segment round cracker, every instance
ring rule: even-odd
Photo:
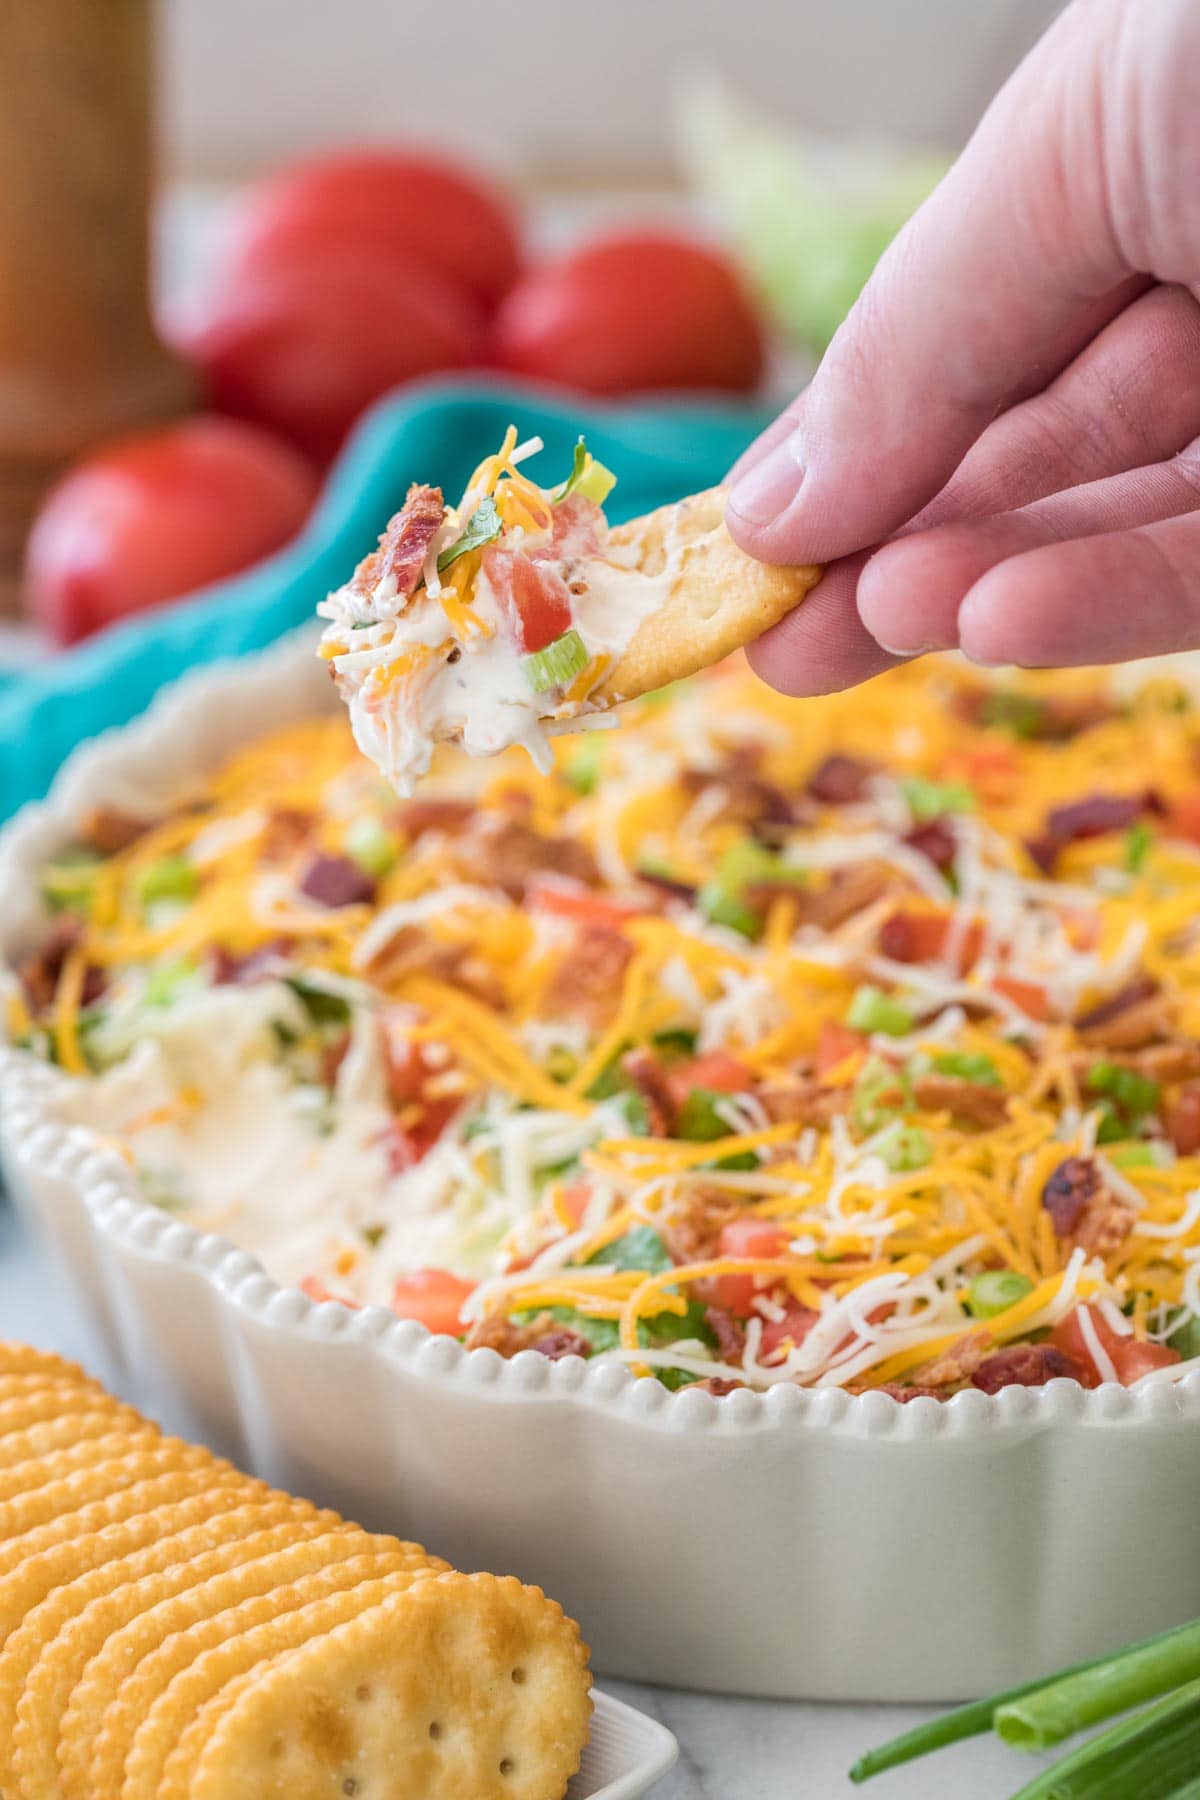
[[[221,1490],[232,1504],[186,1520],[181,1530],[171,1531],[169,1515],[186,1508],[162,1508],[159,1535],[46,1591],[0,1652],[0,1792],[7,1780],[24,1800],[56,1800],[61,1791],[57,1753],[60,1721],[78,1679],[93,1655],[147,1603],[145,1580],[156,1578],[149,1605],[281,1546],[336,1529],[341,1523],[336,1514],[318,1512],[307,1502],[272,1492],[246,1502],[241,1489]],[[5,1756],[4,1741],[11,1730],[11,1755]]]
[[[161,1432],[149,1422],[143,1422],[136,1428],[114,1430],[112,1414],[72,1415],[81,1422],[95,1421],[79,1439],[49,1453],[39,1453],[0,1469],[0,1505],[52,1480],[60,1479],[79,1469],[151,1446],[161,1439]]]
[[[356,1585],[370,1574],[428,1566],[422,1553],[393,1539],[340,1530],[289,1548],[218,1576],[143,1612],[109,1640],[87,1668],[71,1698],[62,1729],[60,1758],[64,1795],[92,1796],[119,1792],[126,1755],[141,1721],[174,1678],[209,1648],[303,1603],[310,1593]]]
[[[37,1422],[0,1440],[0,1481],[12,1470],[31,1461],[63,1454],[76,1444],[121,1430],[153,1430],[158,1436],[162,1434],[131,1407],[107,1407],[102,1404],[94,1410],[69,1413]]]
[[[0,1540],[13,1540],[26,1534],[53,1517],[79,1509],[90,1502],[159,1474],[201,1467],[209,1468],[215,1478],[220,1467],[208,1451],[185,1444],[179,1439],[160,1438],[150,1447],[134,1451],[47,1482],[0,1505]]]
[[[72,1376],[45,1370],[34,1370],[22,1372],[0,1373],[0,1400],[23,1395],[56,1382],[84,1387],[92,1391],[102,1393],[106,1392],[99,1382],[81,1375],[77,1380]]]
[[[452,1573],[412,1586],[355,1618],[239,1677],[203,1706],[169,1761],[157,1800],[327,1800],[331,1795],[395,1793],[401,1771],[404,1791],[432,1800],[539,1800],[562,1793],[579,1766],[591,1715],[587,1653],[574,1623],[540,1592],[510,1578]]]
[[[12,1459],[6,1441],[40,1422],[107,1410],[115,1414],[121,1410],[120,1403],[96,1389],[92,1389],[73,1381],[51,1381],[26,1393],[0,1400],[0,1467]]]
[[[714,487],[613,529],[609,541],[615,546],[637,546],[639,571],[652,577],[662,574],[671,559],[678,558],[678,573],[661,604],[641,620],[621,657],[590,696],[590,702],[611,705],[640,696],[710,666],[755,639],[799,604],[819,580],[823,570],[817,565],[786,567],[761,563],[738,548],[724,524],[726,490]]]
[[[196,1739],[186,1739],[189,1729],[204,1705],[238,1676],[261,1665],[284,1650],[296,1648],[408,1587],[438,1578],[438,1569],[409,1567],[317,1596],[310,1581],[304,1602],[210,1648],[174,1678],[139,1725],[126,1760],[121,1800],[158,1800],[174,1788],[166,1782],[166,1766],[175,1748],[187,1741],[195,1748]],[[186,1772],[180,1792],[188,1793]]]
[[[173,1469],[136,1482],[131,1486],[76,1506],[73,1511],[59,1513],[24,1533],[0,1545],[0,1579],[5,1578],[24,1563],[67,1540],[84,1537],[169,1502],[180,1501],[211,1488],[216,1483],[223,1487],[238,1486],[250,1491],[266,1491],[266,1484],[229,1469],[222,1471],[200,1461],[195,1467]]]
[[[6,1341],[0,1343],[0,1374],[44,1373],[53,1377],[81,1382],[90,1380],[81,1367],[52,1352],[44,1351],[22,1343]]]

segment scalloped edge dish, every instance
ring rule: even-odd
[[[375,1307],[356,1313],[280,1288],[248,1253],[178,1222],[141,1200],[126,1164],[96,1138],[55,1116],[65,1077],[22,1052],[0,1049],[0,1152],[9,1190],[67,1275],[101,1354],[139,1395],[265,1476],[375,1525],[426,1540],[461,1567],[495,1567],[541,1584],[581,1620],[601,1672],[681,1686],[805,1698],[934,1701],[995,1689],[1200,1613],[1200,1376],[1134,1390],[1064,1382],[899,1405],[888,1396],[777,1386],[765,1393],[673,1393],[616,1365],[471,1350]],[[0,836],[0,957],[27,941],[40,924],[35,869],[87,805],[158,804],[246,736],[331,703],[307,633],[238,664],[198,671],[167,690],[142,719],[75,752],[46,803],[28,808]]]

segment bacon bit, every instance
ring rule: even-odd
[[[292,807],[280,807],[272,810],[264,826],[261,839],[261,852],[266,860],[283,860],[295,852],[307,841],[315,822],[315,814],[309,810]]]
[[[555,873],[589,886],[598,884],[600,876],[595,860],[584,844],[571,838],[547,838],[519,819],[491,816],[483,817],[454,844],[453,857],[456,871],[462,878],[501,888],[513,901],[524,898],[528,884],[538,874]]]
[[[675,1264],[681,1265],[714,1259],[719,1253],[721,1233],[724,1227],[742,1214],[743,1209],[737,1200],[718,1190],[700,1187],[687,1193],[672,1206],[670,1216],[661,1224],[660,1233]],[[703,1298],[714,1291],[698,1281],[695,1285],[696,1297]]]
[[[933,1112],[947,1111],[955,1118],[982,1128],[997,1126],[1007,1116],[1009,1096],[1002,1088],[965,1079],[932,1073],[919,1077],[914,1083],[914,1096],[920,1108]]]
[[[780,788],[752,772],[746,758],[732,757],[714,769],[684,768],[679,778],[685,792],[692,795],[706,794],[716,789],[722,790],[722,807],[717,817],[724,823],[735,823],[751,829],[756,836],[769,840],[801,821],[798,809]]]
[[[79,828],[79,840],[89,848],[105,856],[114,855],[128,848],[152,828],[149,821],[136,819],[116,808],[98,805],[86,814]]]
[[[1190,1080],[1200,1075],[1200,1042],[1188,1038],[1171,1043],[1152,1046],[1121,1059],[1122,1066],[1126,1066],[1163,1086]]]
[[[642,884],[655,889],[665,895],[691,901],[698,891],[695,885],[678,880],[670,876],[651,869],[639,869],[637,873],[637,880]]]
[[[905,1404],[918,1398],[929,1398],[943,1402],[948,1396],[944,1390],[924,1385],[906,1384],[898,1382],[888,1382],[872,1387],[863,1383],[847,1383],[847,1391],[856,1394],[875,1392],[886,1394],[901,1404]]]
[[[676,1105],[667,1073],[659,1058],[647,1049],[639,1048],[629,1052],[621,1058],[620,1066],[646,1104],[651,1135],[664,1138],[672,1136],[677,1118]]]
[[[578,1332],[563,1326],[559,1326],[533,1342],[530,1348],[552,1361],[560,1360],[566,1356],[575,1355],[586,1359],[592,1355],[593,1347],[589,1340]]]
[[[1200,1148],[1200,1083],[1192,1082],[1184,1086],[1167,1107],[1165,1124],[1168,1136],[1178,1154],[1188,1156],[1195,1154]]]
[[[285,937],[277,937],[249,954],[237,955],[221,945],[214,946],[210,952],[208,961],[212,980],[215,985],[249,985],[274,974],[278,963],[291,953],[291,941]]]
[[[1042,873],[1052,874],[1060,853],[1069,843],[1125,829],[1146,813],[1163,813],[1163,803],[1157,794],[1148,790],[1138,795],[1121,796],[1098,793],[1053,809],[1047,814],[1043,834],[1027,842],[1026,849]]]
[[[576,928],[571,947],[564,952],[548,988],[545,1005],[555,1016],[568,1017],[578,1015],[595,1028],[602,1028],[612,1018],[619,1003],[624,976],[634,953],[634,946],[622,932],[606,925],[585,923]]]
[[[876,764],[849,755],[833,754],[824,759],[811,774],[807,784],[807,791],[812,798],[823,804],[838,806],[857,803],[865,797],[869,781],[876,772]]]
[[[339,908],[351,905],[373,903],[376,893],[376,883],[359,865],[347,857],[320,854],[312,859],[299,882],[300,891],[310,898],[329,908]]]
[[[35,1014],[43,1012],[53,1002],[67,957],[84,937],[84,922],[75,915],[66,913],[56,919],[39,948],[22,962],[18,971],[30,1008]],[[89,964],[85,971],[80,1003],[86,1007],[100,998],[107,989],[107,977],[102,969]]]
[[[1152,977],[1142,976],[1129,983],[1117,993],[1084,1014],[1076,1022],[1077,1033],[1084,1044],[1115,1049],[1137,1049],[1168,1033],[1171,1023],[1171,1004]]]
[[[790,1083],[779,1083],[761,1088],[758,1097],[771,1123],[794,1123],[821,1127],[829,1125],[833,1117],[847,1112],[852,1090],[848,1087],[827,1087],[814,1079],[803,1079]]]
[[[426,832],[434,831],[450,835],[458,835],[470,825],[478,810],[473,801],[449,798],[413,799],[398,807],[392,815],[393,824],[412,842]]]
[[[855,915],[875,903],[896,886],[896,875],[884,862],[869,860],[834,870],[826,887],[815,891],[787,888],[797,899],[801,921],[826,931],[834,930]]]
[[[723,1360],[732,1364],[740,1364],[745,1350],[746,1336],[743,1324],[724,1308],[718,1305],[709,1305],[707,1309],[707,1321],[716,1341],[718,1350]]]
[[[1001,1349],[981,1363],[971,1378],[974,1386],[989,1394],[995,1394],[1007,1385],[1038,1386],[1057,1378],[1081,1379],[1083,1372],[1079,1363],[1049,1343],[1012,1345]]]
[[[351,584],[354,592],[368,600],[379,581],[390,577],[395,579],[398,599],[407,600],[418,587],[429,548],[444,519],[445,509],[441,489],[414,483],[410,486],[402,509],[392,517],[379,540],[379,548],[360,562]]]
[[[692,1391],[704,1392],[717,1397],[723,1397],[746,1386],[745,1382],[721,1377],[709,1377],[690,1384]]]
[[[970,1379],[993,1350],[994,1341],[989,1330],[981,1327],[971,1330],[930,1361],[914,1370],[914,1378],[917,1384],[928,1389],[943,1389],[959,1385]]]
[[[957,840],[951,828],[941,819],[935,819],[916,828],[905,835],[902,842],[927,858],[939,871],[945,873],[953,867],[957,851]]]
[[[414,975],[425,975],[457,987],[495,1008],[503,1003],[503,989],[491,966],[468,946],[438,943],[417,925],[407,925],[395,931],[366,964],[364,971],[375,984],[391,992]]]
[[[995,979],[992,984],[996,992],[1007,999],[1030,1019],[1039,1022],[1047,1022],[1051,1015],[1050,1001],[1044,986],[1001,975]]]
[[[337,1078],[350,1047],[351,1039],[350,1031],[346,1031],[323,1049],[320,1061],[320,1076],[322,1085],[332,1090],[336,1084]]]
[[[592,1354],[591,1343],[580,1334],[560,1324],[549,1311],[542,1311],[530,1320],[517,1324],[500,1313],[490,1315],[472,1325],[465,1338],[466,1349],[489,1348],[510,1359],[523,1351],[533,1349],[553,1360],[574,1354],[586,1357]]]
[[[1098,1166],[1091,1158],[1071,1155],[1054,1169],[1044,1184],[1041,1202],[1050,1217],[1057,1238],[1064,1239],[1072,1237],[1086,1209],[1105,1189]]]

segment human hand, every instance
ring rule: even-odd
[[[979,663],[1037,666],[1116,661],[1200,645],[1200,4],[1194,0],[1074,0],[999,93],[957,164],[888,250],[808,387],[736,465],[727,520],[741,547],[768,562],[830,562],[828,574],[807,601],[751,648],[754,669],[779,690],[802,695],[851,686],[901,658],[956,645]]]

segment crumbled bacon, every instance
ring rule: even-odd
[[[763,839],[777,839],[789,828],[801,822],[797,807],[780,788],[753,772],[744,758],[731,757],[713,769],[685,768],[679,776],[685,792],[693,795],[717,794],[721,803],[715,817],[723,823],[742,825]]]
[[[801,922],[831,932],[894,889],[897,884],[896,873],[881,861],[864,860],[833,871],[825,888],[815,890],[799,890]]]
[[[953,867],[957,851],[957,841],[953,831],[944,819],[934,819],[908,832],[902,840],[905,844],[927,858],[939,871],[945,873]]]
[[[599,871],[590,850],[581,842],[568,837],[546,837],[519,819],[489,815],[480,817],[476,824],[454,841],[453,860],[461,878],[500,888],[514,901],[524,897],[529,882],[538,874],[555,873],[589,886],[599,882]]]
[[[1002,1088],[961,1078],[932,1073],[918,1077],[912,1086],[918,1106],[928,1111],[950,1113],[952,1117],[982,1128],[994,1127],[1007,1116],[1008,1095]]]
[[[556,1016],[581,1018],[594,1028],[603,1028],[619,1004],[624,977],[635,947],[622,932],[604,924],[583,923],[576,928],[571,945],[564,953],[551,982],[546,1003]]]
[[[877,1392],[888,1395],[899,1403],[904,1404],[919,1398],[929,1398],[940,1401],[947,1397],[944,1390],[924,1385],[887,1382],[874,1387],[869,1387],[862,1384],[847,1383],[847,1391],[854,1393]]]
[[[321,854],[313,858],[301,877],[299,885],[301,893],[327,907],[339,908],[351,905],[373,903],[376,892],[376,882],[356,863],[348,857]]]
[[[696,1188],[688,1192],[672,1205],[671,1211],[660,1227],[660,1233],[675,1264],[680,1265],[710,1260],[718,1254],[722,1229],[743,1211],[738,1200],[717,1189]],[[697,1297],[704,1298],[707,1290],[696,1284]]]
[[[1200,1083],[1190,1082],[1185,1085],[1168,1105],[1165,1120],[1167,1133],[1178,1154],[1190,1156],[1200,1150]]]
[[[744,1325],[726,1309],[718,1305],[709,1305],[706,1314],[708,1324],[714,1335],[719,1353],[726,1363],[737,1365],[741,1363],[745,1348],[746,1334]]]
[[[467,945],[440,943],[418,925],[408,925],[397,929],[364,965],[364,972],[376,985],[390,991],[412,976],[426,976],[456,986],[493,1007],[503,1003],[503,991],[491,966]]]
[[[511,1358],[523,1351],[533,1349],[555,1361],[572,1354],[587,1357],[593,1352],[590,1342],[580,1334],[562,1325],[546,1310],[519,1325],[501,1314],[494,1314],[477,1321],[466,1334],[465,1345],[467,1349],[491,1348],[506,1358]]]
[[[771,1123],[795,1123],[805,1126],[826,1127],[834,1117],[847,1111],[853,1091],[847,1086],[827,1087],[815,1079],[801,1077],[791,1082],[778,1082],[761,1088],[758,1097]]]
[[[394,579],[398,599],[407,600],[419,585],[429,548],[444,519],[445,508],[441,489],[414,483],[410,487],[403,506],[390,520],[379,541],[379,548],[360,563],[352,582],[355,592],[367,599],[381,580]]]
[[[1193,1039],[1181,1039],[1170,1043],[1151,1046],[1119,1059],[1122,1065],[1161,1085],[1167,1085],[1200,1077],[1200,1042]]]
[[[640,882],[649,886],[665,896],[691,901],[698,891],[695,885],[676,879],[665,873],[651,869],[639,869],[637,877]]]
[[[62,914],[54,922],[38,949],[21,962],[18,972],[28,1003],[35,1014],[45,1011],[53,1002],[67,957],[84,937],[84,922],[74,914]],[[80,1002],[83,1006],[91,1005],[104,994],[107,984],[105,972],[90,964],[85,970]]]
[[[465,830],[476,816],[478,809],[473,801],[446,797],[442,798],[420,798],[407,801],[398,807],[393,816],[395,825],[409,840],[414,841],[426,832],[436,832],[451,836],[457,835]]]
[[[676,1104],[667,1073],[660,1059],[644,1047],[627,1052],[621,1059],[621,1067],[646,1105],[651,1135],[659,1137],[669,1137],[673,1135],[677,1114]]]
[[[315,814],[309,810],[296,807],[278,807],[271,810],[264,825],[260,847],[264,859],[273,861],[284,860],[300,848],[307,840],[315,823]]]
[[[1162,812],[1162,800],[1151,790],[1139,794],[1122,796],[1100,793],[1051,809],[1046,818],[1043,833],[1027,842],[1026,848],[1042,873],[1052,874],[1061,850],[1072,842],[1128,828],[1145,814]]]
[[[1080,1379],[1083,1372],[1079,1362],[1049,1343],[1035,1344],[1016,1344],[1002,1348],[982,1362],[971,1377],[974,1386],[989,1394],[995,1394],[1008,1385],[1039,1386],[1057,1378]]]
[[[292,946],[290,940],[284,937],[278,937],[249,953],[237,955],[222,945],[214,945],[209,954],[208,962],[212,980],[215,985],[248,985],[274,974],[281,959],[289,954]]]
[[[79,839],[86,846],[102,855],[114,855],[128,848],[150,829],[150,823],[127,814],[114,807],[102,805],[92,809],[86,814],[79,828]]]
[[[691,1390],[708,1393],[716,1397],[723,1397],[746,1386],[744,1382],[722,1377],[709,1377],[690,1384]]]
[[[1090,1158],[1074,1156],[1064,1160],[1051,1174],[1043,1189],[1042,1204],[1050,1216],[1056,1237],[1070,1240],[1090,1257],[1105,1258],[1128,1237],[1136,1218],[1135,1207],[1109,1189],[1096,1162]]]
[[[592,1353],[592,1346],[588,1339],[578,1332],[563,1326],[559,1326],[538,1338],[529,1347],[550,1360],[556,1361],[572,1354],[587,1359]]]
[[[1101,1194],[1086,1209],[1072,1236],[1076,1246],[1083,1249],[1088,1258],[1097,1257],[1103,1260],[1113,1253],[1129,1236],[1137,1217],[1136,1209],[1126,1200],[1104,1188]]]
[[[993,1349],[993,1338],[986,1328],[980,1327],[967,1332],[938,1356],[914,1370],[914,1379],[919,1385],[932,1390],[944,1389],[959,1386],[971,1378]]]
[[[1076,1019],[1076,1030],[1083,1043],[1111,1049],[1137,1049],[1168,1033],[1171,1023],[1171,1004],[1154,979],[1143,975],[1130,982],[1118,992]]]
[[[808,794],[820,803],[830,805],[846,805],[859,802],[865,798],[869,782],[876,771],[875,765],[860,758],[843,754],[834,754],[825,758],[810,775],[807,785]]]

